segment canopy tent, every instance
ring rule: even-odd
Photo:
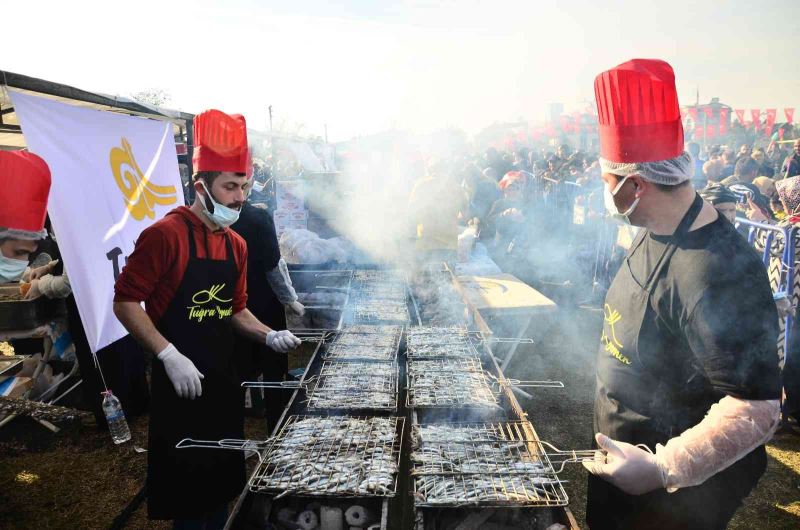
[[[26,148],[25,139],[21,131],[17,117],[7,91],[2,89],[3,85],[17,90],[79,106],[105,111],[144,116],[148,118],[172,122],[176,141],[185,142],[188,148],[188,163],[191,163],[192,146],[191,146],[193,114],[153,106],[127,98],[91,92],[69,86],[10,72],[0,70],[0,149],[11,150]]]

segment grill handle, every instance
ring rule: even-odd
[[[209,440],[197,440],[189,438],[184,438],[174,446],[178,449],[196,448],[211,449],[234,450],[257,454],[259,461],[263,460],[261,452],[267,448],[271,443],[270,439],[262,441],[235,439],[224,439],[215,441]]]
[[[477,342],[511,344],[535,344],[534,339],[528,338],[498,337],[492,335],[488,336],[483,331],[469,331],[468,334],[473,337]]]
[[[313,378],[303,381],[259,381],[245,382],[241,383],[241,388],[283,389],[290,390],[303,389],[307,388]]]
[[[561,450],[546,441],[540,441],[543,451],[553,466],[554,474],[560,474],[566,465],[572,463],[579,463],[587,461],[594,461],[599,458],[606,459],[607,452],[603,450],[595,450],[591,449],[583,450]]]
[[[559,381],[544,380],[540,381],[527,381],[515,379],[500,378],[496,378],[498,384],[502,386],[524,388],[564,388],[563,382]]]

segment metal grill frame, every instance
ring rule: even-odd
[[[410,409],[451,409],[455,410],[466,409],[487,409],[494,410],[500,408],[500,397],[502,390],[492,374],[484,369],[479,358],[461,357],[451,357],[447,358],[421,359],[409,358],[406,376],[406,407]],[[433,372],[440,372],[450,379],[450,384],[441,386],[445,388],[457,388],[462,385],[457,379],[460,374],[469,374],[478,378],[478,385],[484,386],[487,393],[492,396],[492,403],[453,402],[455,398],[432,404],[415,404],[416,387],[415,382],[416,376],[414,367],[424,363],[428,368],[419,370],[420,374],[429,374]],[[474,390],[468,395],[474,395]]]
[[[349,322],[362,324],[366,323],[408,325],[411,320],[406,300],[399,300],[395,301],[371,299],[367,299],[355,300],[351,299],[347,308],[350,315]]]
[[[550,507],[567,506],[569,499],[547,453],[529,421],[517,421],[416,424],[412,426],[412,465],[411,476],[414,501],[417,507],[448,507],[469,506],[492,507]],[[496,447],[508,444],[513,457],[519,456],[521,461],[539,462],[546,472],[534,476],[545,478],[550,482],[539,485],[530,492],[524,482],[519,482],[520,477],[530,477],[530,473],[523,472],[482,470],[474,472],[462,472],[444,469],[420,471],[421,466],[413,462],[413,454],[425,447],[444,453],[447,447],[458,446],[472,447],[477,454],[479,446],[489,444]],[[451,482],[453,487],[464,493],[464,499],[469,497],[469,479],[490,482],[497,498],[482,500],[457,500],[428,503],[421,488],[423,479],[435,485]],[[467,440],[451,440],[421,439],[421,429],[431,426],[459,429],[475,429],[476,433]],[[528,498],[527,499],[509,498],[509,494]],[[505,494],[507,499],[500,498]]]
[[[288,417],[276,434],[268,440],[269,444],[261,454],[262,458],[248,482],[248,490],[255,493],[278,493],[275,499],[288,495],[339,498],[393,497],[396,495],[399,474],[405,423],[405,418],[399,416],[381,417],[353,416],[325,416],[293,415]],[[372,494],[350,491],[330,491],[323,489],[312,489],[299,487],[294,489],[277,488],[263,485],[263,481],[286,475],[287,469],[277,470],[268,457],[291,435],[292,430],[299,423],[305,420],[310,420],[322,422],[332,420],[338,418],[342,423],[352,420],[368,422],[373,421],[390,421],[394,423],[394,437],[391,443],[377,443],[372,446],[388,449],[387,453],[391,454],[394,465],[392,483],[387,492],[376,492]],[[360,454],[366,459],[370,446],[369,442],[356,444],[354,448],[345,447],[344,443],[335,444],[331,437],[317,437],[314,449],[325,460],[322,465],[333,462],[344,451]],[[305,465],[314,468],[314,464],[306,460],[309,451],[297,452],[304,460],[294,462],[295,473]],[[359,465],[351,471],[363,477],[365,465]],[[350,440],[359,433],[354,432],[347,438]],[[371,427],[366,434],[368,438],[373,432]],[[320,434],[324,434],[325,430],[319,428]],[[306,448],[312,444],[303,444]]]
[[[368,342],[370,336],[376,336],[382,339],[387,337],[388,333],[357,333],[344,330],[336,335],[331,342],[327,345],[322,358],[325,360],[364,362],[394,362],[398,355],[403,334],[403,330],[402,326],[390,326],[393,330],[394,337],[389,337],[389,345],[385,346],[382,345],[374,346],[374,350],[385,350],[388,354],[383,357],[374,356],[376,357],[361,356],[354,354],[347,354],[352,348],[363,349],[367,349],[371,347],[370,343],[364,344],[355,344],[349,345],[340,343],[339,340],[344,337],[365,337]]]
[[[387,363],[332,360],[334,361],[323,361],[319,374],[313,377],[313,388],[306,388],[306,406],[309,411],[329,411],[333,410],[352,411],[371,411],[394,412],[398,410],[399,380],[399,368],[396,362]],[[346,393],[350,392],[354,395],[361,393],[368,395],[374,391],[355,389],[348,389],[343,391],[341,387],[328,389],[324,388],[328,379],[334,377],[342,377],[336,373],[336,367],[340,366],[358,372],[358,365],[364,365],[364,369],[357,375],[366,378],[382,378],[383,382],[393,387],[386,392],[392,394],[392,406],[380,406],[368,403],[364,407],[348,406],[333,407],[329,406],[316,406],[313,401],[321,398],[320,394],[324,395],[325,391]],[[391,373],[391,380],[385,378],[381,375],[376,375],[371,369],[376,365],[384,365],[390,367]],[[351,383],[356,384],[361,381],[355,377]]]

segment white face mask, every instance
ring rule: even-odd
[[[28,265],[28,260],[19,260],[5,257],[0,251],[0,283],[16,282],[21,278]]]
[[[218,226],[222,228],[225,228],[235,223],[238,219],[240,211],[228,207],[216,202],[212,197],[204,181],[200,181],[206,193],[205,197],[210,200],[214,207],[214,213],[209,212],[204,199],[200,201],[203,207],[203,211],[210,220]]]
[[[630,176],[625,176],[611,192],[606,184],[604,187],[604,204],[611,218],[620,223],[629,225],[631,224],[629,216],[633,213],[639,202],[640,198],[638,197],[634,200],[630,207],[624,212],[620,212],[614,202],[614,197],[618,192],[629,177]]]

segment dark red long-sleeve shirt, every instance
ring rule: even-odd
[[[168,213],[165,217],[143,231],[138,238],[134,251],[129,257],[115,284],[115,302],[144,302],[146,312],[154,323],[158,323],[181,284],[189,260],[189,246],[185,220],[189,221],[192,227],[198,258],[206,258],[206,236],[208,241],[208,253],[211,259],[226,259],[225,233],[229,235],[234,253],[234,259],[238,269],[238,275],[233,302],[233,314],[237,313],[246,307],[247,297],[247,247],[245,241],[235,232],[229,229],[212,231],[187,207],[181,206]]]

